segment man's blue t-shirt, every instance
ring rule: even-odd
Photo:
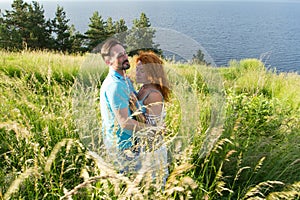
[[[135,91],[131,82],[127,77],[126,79],[113,69],[110,69],[108,74],[106,78],[102,84],[100,91],[100,105],[102,121],[102,132],[104,143],[107,148],[113,148],[117,147],[118,149],[123,150],[128,148],[132,146],[131,140],[132,132],[131,130],[123,129],[119,125],[115,116],[115,111],[119,109],[128,108],[128,117],[131,113],[129,106],[130,93]]]

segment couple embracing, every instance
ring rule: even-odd
[[[126,70],[130,68],[127,54],[122,44],[118,41],[114,39],[109,39],[102,45],[101,52],[102,58],[109,67],[109,73],[102,84],[100,92],[100,105],[102,121],[102,129],[103,141],[108,157],[121,172],[136,171],[143,174],[151,169],[155,175],[157,170],[164,174],[164,183],[168,173],[167,158],[167,148],[163,141],[164,121],[166,114],[164,103],[169,101],[170,89],[163,66],[162,60],[153,52],[141,52],[133,58],[136,66],[136,83],[141,85],[140,90],[136,92],[131,81],[126,75]]]

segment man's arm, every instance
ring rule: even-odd
[[[151,127],[151,125],[139,122],[135,120],[130,118],[128,115],[128,108],[124,108],[122,109],[117,109],[115,113],[116,114],[116,118],[121,128],[130,130],[134,131],[138,131],[147,127]]]
[[[142,123],[130,118],[128,111],[130,105],[129,103],[130,99],[130,95],[127,90],[128,90],[127,85],[118,83],[114,83],[110,88],[111,89],[107,91],[108,93],[109,100],[111,103],[113,111],[115,114],[116,119],[121,128],[134,131],[138,131],[149,126],[148,124]]]

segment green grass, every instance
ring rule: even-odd
[[[159,183],[151,181],[147,176],[138,183],[134,182],[135,175],[119,175],[109,164],[95,158],[88,153],[86,142],[95,141],[102,143],[98,136],[101,125],[98,96],[101,83],[107,72],[99,56],[93,55],[66,55],[49,52],[25,52],[15,53],[0,51],[1,58],[0,63],[0,118],[0,199],[57,199],[70,196],[74,199],[120,199],[124,198],[167,199],[300,199],[300,144],[300,76],[294,73],[278,73],[266,70],[263,63],[255,59],[246,59],[239,61],[231,61],[229,67],[219,68],[182,64],[166,63],[166,67],[173,91],[172,100],[167,105],[167,133],[166,140],[169,146],[170,156],[170,175],[163,191],[159,190]],[[83,88],[74,90],[74,83]],[[95,137],[82,139],[92,133]]]

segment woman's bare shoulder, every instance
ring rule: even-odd
[[[161,93],[157,90],[151,90],[150,92],[149,90],[149,93],[148,97],[144,100],[144,104],[147,105],[152,103],[161,102],[163,101],[163,98]]]

